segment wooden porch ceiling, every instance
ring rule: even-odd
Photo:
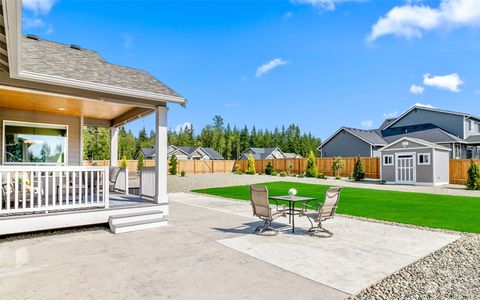
[[[118,125],[118,123],[126,122],[150,111],[149,109],[139,108],[132,105],[96,100],[85,98],[80,98],[69,96],[62,96],[53,94],[22,91],[0,88],[0,108],[16,109],[70,116],[83,117],[88,119],[110,121],[112,125]]]

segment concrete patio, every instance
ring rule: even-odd
[[[0,244],[0,290],[4,299],[101,298],[106,299],[165,298],[180,299],[224,299],[232,297],[232,293],[239,299],[263,299],[267,296],[276,299],[343,299],[458,238],[453,235],[360,221],[339,217],[328,223],[328,228],[336,232],[332,239],[317,239],[303,236],[300,230],[294,235],[286,231],[275,237],[259,237],[250,233],[260,223],[251,216],[249,203],[182,193],[169,194],[171,202],[170,226],[162,228],[113,236],[108,230],[100,230],[19,240]],[[307,225],[304,219],[298,222],[299,227]]]

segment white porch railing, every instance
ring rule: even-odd
[[[31,212],[45,212],[69,209],[97,207],[109,208],[109,171],[108,167],[57,166],[0,166],[0,214],[5,214]]]
[[[156,187],[155,178],[155,167],[143,167],[140,172],[140,195],[141,197],[145,197],[154,198],[155,196],[155,185]]]

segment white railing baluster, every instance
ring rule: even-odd
[[[26,207],[27,198],[26,195],[26,185],[27,177],[26,172],[22,172],[22,208],[25,209]]]
[[[56,181],[56,173],[54,170],[52,173],[52,205],[55,207],[57,205],[56,200],[57,200],[56,197],[57,190]]]
[[[7,200],[6,207],[7,211],[10,210],[11,192],[11,172],[7,172],[6,185],[7,183],[6,190],[6,202]]]
[[[100,174],[102,173],[97,171],[96,174],[97,181],[96,188],[96,193],[97,191],[96,198],[96,204],[100,203],[99,202],[100,194]]]
[[[90,203],[93,204],[94,202],[94,172],[92,171],[90,171],[91,180],[90,189]]]
[[[45,173],[45,206],[47,210],[49,206],[49,175],[47,171]]]
[[[81,175],[82,175],[81,172],[78,172],[78,183],[79,181],[78,188],[79,192],[78,195],[79,205],[83,204],[82,203],[82,191],[83,179]]]
[[[76,203],[76,189],[77,191],[76,182],[76,172],[74,172],[76,171],[72,172],[72,190],[71,188],[72,194],[72,205],[75,205]]]
[[[69,204],[69,197],[71,184],[70,183],[70,172],[66,171],[65,174],[65,194],[66,202],[65,200],[67,207]]]
[[[59,172],[58,194],[59,198],[59,204],[61,208],[63,205],[63,183],[62,185],[64,175],[63,172]]]
[[[29,185],[30,191],[30,208],[33,209],[34,207],[34,173],[32,170],[30,173]]]
[[[84,204],[86,205],[88,202],[88,172],[84,172],[83,174],[84,174]]]
[[[14,185],[14,206],[15,210],[17,210],[19,205],[19,199],[18,195],[19,185],[19,172],[17,171],[15,172]]]
[[[0,212],[3,208],[2,209],[3,204],[3,181],[2,183],[3,179],[3,172],[0,172]]]
[[[37,171],[37,189],[35,191],[37,194],[37,202],[38,208],[40,208],[42,207],[41,190],[42,192],[41,183],[41,171]]]

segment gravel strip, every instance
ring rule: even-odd
[[[406,267],[363,291],[350,299],[404,299],[408,300],[419,299],[480,299],[480,235],[468,234],[456,241]]]

